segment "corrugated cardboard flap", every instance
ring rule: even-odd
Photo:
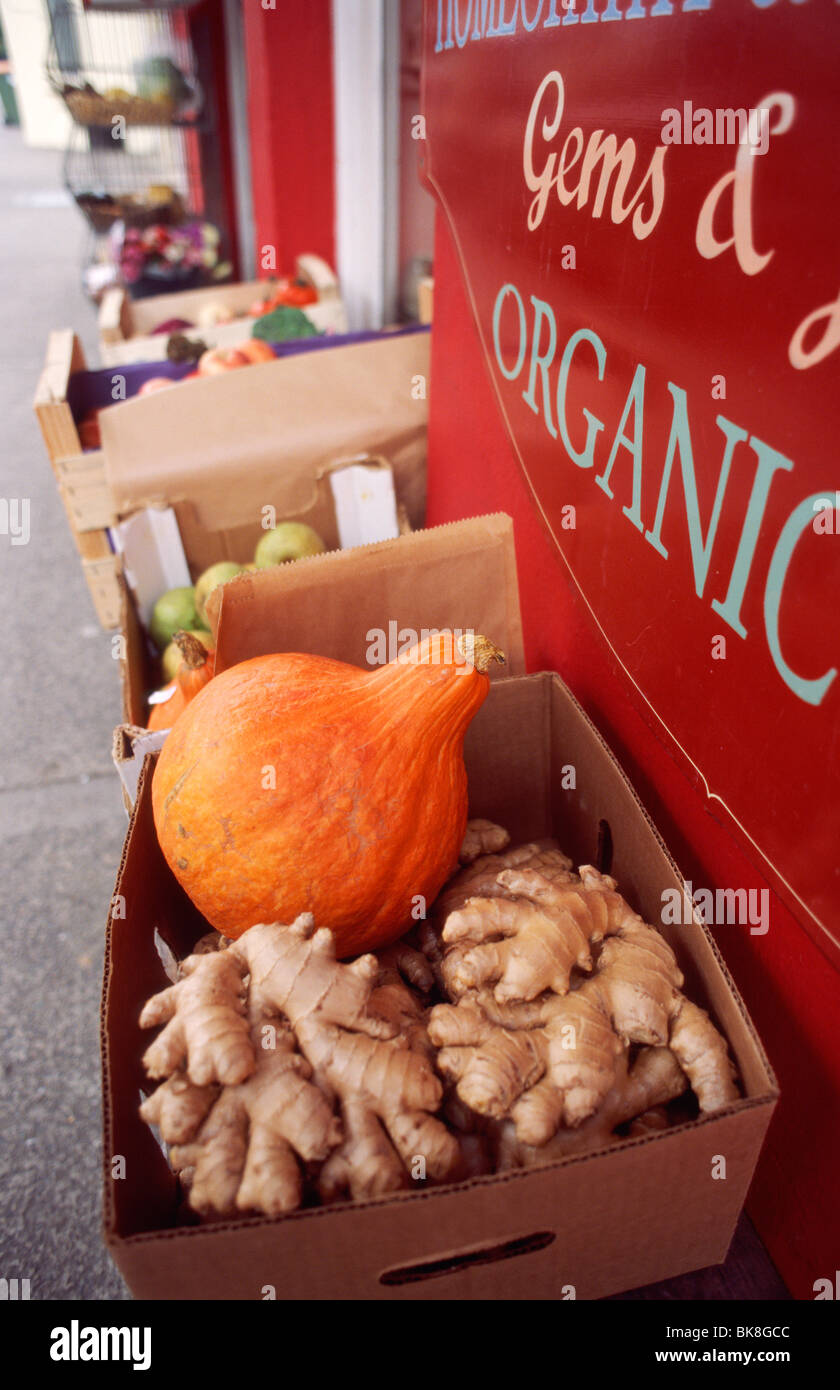
[[[425,500],[425,469],[416,464],[424,459],[428,409],[425,394],[411,389],[417,377],[429,378],[429,338],[418,333],[296,356],[191,381],[182,388],[125,401],[100,416],[108,484],[117,514],[124,515],[145,504],[189,502],[202,529],[213,532],[259,523],[261,507],[272,504],[280,517],[303,515],[312,505],[317,472],[340,456],[369,452],[386,456],[394,471],[397,493],[414,527],[422,525]]]
[[[389,659],[396,654],[395,646],[410,644],[410,634],[434,627],[479,631],[492,639],[507,655],[506,675],[523,674],[525,665],[512,520],[503,513],[451,523],[373,545],[327,554],[239,577],[214,593],[207,610],[217,638],[217,671],[256,655],[282,651],[306,651],[364,667],[370,664],[371,634],[383,632]],[[330,600],[335,591],[341,592],[341,604]]]

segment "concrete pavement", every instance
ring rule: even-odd
[[[111,732],[120,715],[118,673],[107,636],[96,620],[31,406],[50,328],[73,326],[80,332],[91,362],[96,363],[95,311],[81,293],[80,274],[87,236],[76,206],[62,197],[59,154],[26,149],[19,130],[0,128],[0,419],[4,431],[0,462],[0,498],[30,499],[30,543],[14,546],[0,533],[0,881],[2,888],[0,967],[0,1277],[30,1279],[32,1298],[118,1299],[130,1296],[103,1248],[100,1237],[98,1008],[105,920],[126,823],[109,751]]]

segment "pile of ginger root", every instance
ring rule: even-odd
[[[629,908],[613,879],[586,865],[575,874],[571,862],[550,840],[510,848],[507,832],[485,820],[469,823],[458,872],[445,886],[427,918],[395,945],[346,963],[336,960],[332,933],[303,914],[293,924],[256,924],[234,942],[210,933],[178,967],[174,982],[147,1002],[140,1017],[142,1028],[163,1027],[143,1055],[148,1077],[159,1083],[140,1106],[143,1118],[158,1129],[193,1212],[208,1220],[255,1213],[278,1216],[304,1205],[376,1197],[424,1182],[441,1183],[542,1163],[616,1144],[669,1126],[668,1104],[692,1090],[701,1114],[715,1111],[739,1096],[726,1042],[705,1013],[682,994],[683,978],[665,938]]]

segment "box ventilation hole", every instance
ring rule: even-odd
[[[538,1232],[531,1235],[517,1238],[494,1246],[468,1252],[458,1253],[408,1266],[402,1266],[383,1272],[378,1279],[382,1285],[399,1285],[443,1276],[479,1265],[493,1263],[544,1249],[556,1239],[555,1232]]]
[[[595,865],[599,872],[603,874],[610,874],[613,858],[613,843],[610,825],[605,819],[600,819],[598,825],[598,832]]]

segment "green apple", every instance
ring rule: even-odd
[[[326,548],[323,541],[316,531],[304,523],[296,522],[283,522],[268,532],[260,539],[255,552],[255,562],[258,568],[265,568],[325,552]]]
[[[196,583],[195,592],[196,612],[201,624],[206,626],[207,622],[206,605],[211,592],[220,585],[235,577],[242,572],[242,567],[234,562],[223,561],[213,565],[203,572]]]
[[[182,654],[174,640],[168,644],[163,653],[161,660],[162,671],[165,684],[174,680],[182,660]],[[215,647],[211,632],[200,629],[188,630],[191,635],[201,642],[208,651],[212,651]]]
[[[193,586],[183,586],[166,591],[156,602],[153,609],[149,629],[152,638],[161,652],[167,647],[178,629],[192,630],[200,626],[197,619]]]

